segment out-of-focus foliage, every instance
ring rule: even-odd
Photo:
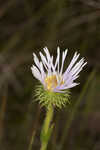
[[[74,150],[99,150],[100,148],[100,78],[100,2],[96,0],[44,0],[4,0],[6,1],[1,0],[0,3],[0,150],[27,150],[30,142],[31,137],[32,133],[34,137],[33,149],[38,150],[40,147],[40,133],[41,127],[43,122],[45,109],[41,109],[38,103],[34,102],[34,88],[37,82],[33,77],[30,68],[33,62],[32,53],[35,52],[38,56],[38,52],[45,46],[48,47],[51,53],[56,54],[56,47],[60,46],[62,50],[69,48],[69,55],[67,58],[66,67],[69,60],[70,60],[76,50],[82,54],[80,55],[85,57],[88,63],[87,67],[84,70],[81,74],[79,81],[81,82],[80,86],[75,88],[71,90],[72,95],[71,98],[71,102],[70,106],[66,107],[63,111],[55,110],[55,114],[54,119],[55,125],[51,140],[48,146],[48,150],[63,150],[67,149]],[[70,126],[68,128],[67,122]]]

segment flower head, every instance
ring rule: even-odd
[[[84,61],[84,58],[83,58],[78,61],[78,59],[80,55],[76,51],[69,65],[65,71],[63,71],[64,62],[67,55],[68,50],[66,48],[66,50],[62,52],[62,57],[60,53],[60,49],[58,46],[57,51],[57,56],[55,62],[53,56],[51,56],[47,47],[45,47],[44,50],[45,56],[40,52],[41,61],[39,61],[39,60],[35,54],[36,53],[33,53],[35,65],[32,66],[31,69],[34,77],[38,79],[41,83],[43,85],[44,89],[50,93],[62,93],[62,94],[66,93],[67,90],[73,87],[74,87],[80,83],[73,82],[79,77],[79,74],[80,72],[87,63],[87,62]],[[60,64],[60,60],[62,60],[61,65]]]

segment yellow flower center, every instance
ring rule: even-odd
[[[45,79],[46,86],[49,91],[51,91],[58,85],[57,80],[57,79],[56,75],[50,75],[52,76],[47,76]],[[63,79],[60,84],[60,85],[64,84],[64,83]],[[58,79],[61,80],[61,78],[62,77],[58,76]]]

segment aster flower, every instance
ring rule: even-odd
[[[63,71],[64,63],[65,59],[67,55],[68,50],[66,48],[66,50],[62,52],[62,56],[61,56],[60,52],[60,48],[58,46],[57,49],[57,56],[55,62],[53,56],[51,56],[47,47],[45,47],[44,50],[45,55],[44,55],[40,52],[41,61],[39,61],[38,57],[37,57],[34,52],[33,54],[35,65],[32,65],[31,69],[32,71],[33,76],[40,81],[43,86],[42,85],[42,89],[40,85],[37,91],[37,94],[38,96],[41,95],[40,98],[41,98],[40,103],[43,103],[45,106],[48,102],[48,100],[45,100],[49,98],[50,99],[49,102],[59,107],[61,102],[63,106],[64,105],[66,101],[68,101],[69,89],[74,87],[80,83],[76,83],[75,81],[79,76],[79,74],[80,72],[87,63],[88,62],[85,62],[84,58],[83,58],[79,60],[78,59],[80,55],[76,51],[69,65],[65,71]],[[51,100],[51,95],[52,95],[52,99],[55,99],[53,98],[54,96],[56,100]],[[60,60],[62,60],[61,64],[60,66]],[[57,99],[57,95],[58,97],[58,99]],[[43,96],[46,95],[48,96]],[[45,97],[44,99],[42,98]],[[62,57],[62,59],[60,58]],[[66,99],[67,96],[67,100]]]

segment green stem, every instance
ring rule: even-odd
[[[51,120],[52,122],[53,112],[53,108],[51,105],[47,110],[46,116],[44,122],[43,127],[41,133],[41,146],[40,150],[46,150],[47,149],[47,145],[51,135],[52,129],[53,126],[51,125],[50,127]]]
[[[32,150],[32,148],[34,141],[35,136],[38,126],[38,124],[40,116],[40,109],[39,106],[37,111],[35,123],[32,130],[32,133],[29,145],[28,150]]]
[[[73,120],[77,112],[77,110],[81,102],[81,101],[83,98],[87,90],[89,85],[95,76],[96,70],[94,69],[90,74],[88,77],[88,78],[82,90],[76,103],[74,107],[73,108],[72,113],[71,111],[70,118],[66,121],[65,125],[66,124],[63,134],[62,139],[61,137],[60,148],[59,147],[60,150],[64,148],[63,147],[65,141],[68,137],[68,131],[71,126]]]
[[[32,150],[32,146],[34,141],[35,133],[35,131],[33,131],[32,136],[28,150]]]

